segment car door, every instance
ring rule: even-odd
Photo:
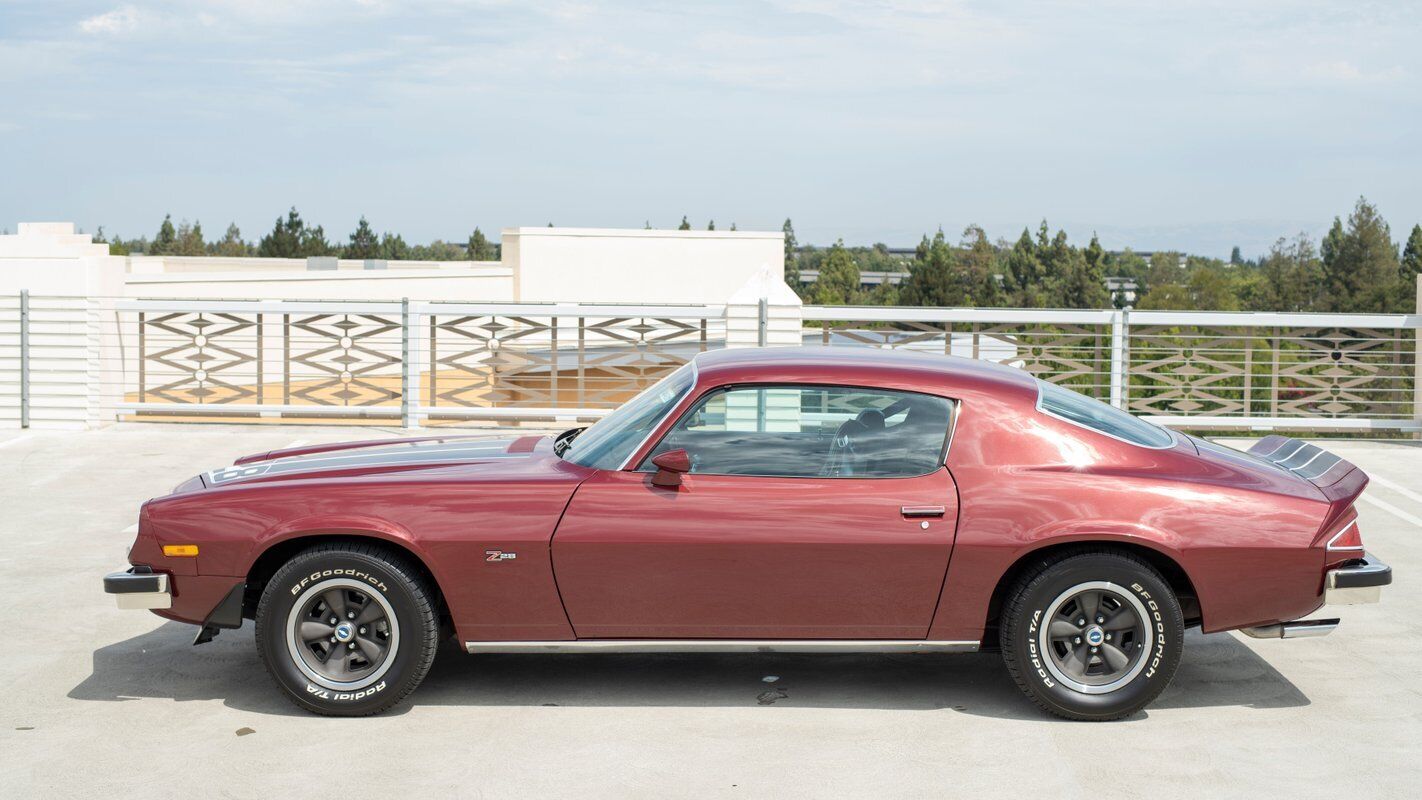
[[[945,398],[868,388],[776,385],[731,387],[704,395],[649,453],[643,469],[602,470],[578,487],[551,544],[557,583],[578,638],[918,639],[926,636],[945,575],[957,518],[956,488],[942,462],[953,408]],[[652,455],[686,449],[692,466],[677,487],[653,485]]]

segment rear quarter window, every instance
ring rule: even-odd
[[[1142,447],[1161,449],[1173,446],[1175,438],[1168,430],[1140,419],[1110,405],[1051,383],[1038,380],[1038,409],[1044,413],[1084,428]]]

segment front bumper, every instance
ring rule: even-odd
[[[118,608],[123,609],[169,609],[172,605],[172,596],[168,574],[155,572],[148,566],[135,566],[124,572],[111,573],[103,578],[104,591],[115,596]]]
[[[1324,588],[1324,605],[1343,605],[1373,603],[1379,602],[1382,587],[1390,584],[1392,580],[1391,568],[1366,551],[1363,556],[1326,573]]]

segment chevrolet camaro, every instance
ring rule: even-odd
[[[103,579],[118,604],[198,626],[195,644],[254,619],[257,652],[279,688],[304,709],[330,715],[368,715],[397,704],[425,678],[441,640],[454,635],[468,653],[653,652],[999,652],[1025,695],[1048,712],[1073,719],[1108,720],[1136,713],[1160,694],[1180,663],[1186,628],[1283,638],[1328,634],[1339,619],[1313,616],[1323,605],[1376,601],[1392,572],[1364,549],[1354,505],[1368,478],[1345,459],[1300,440],[1270,435],[1245,453],[1155,425],[1014,368],[958,358],[854,348],[727,349],[701,354],[586,429],[506,439],[442,436],[323,445],[254,454],[193,478],[142,506],[128,569]]]

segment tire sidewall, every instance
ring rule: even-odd
[[[1063,715],[1084,718],[1113,718],[1144,706],[1156,697],[1170,681],[1178,665],[1183,647],[1183,619],[1178,602],[1168,585],[1153,571],[1126,559],[1107,556],[1081,556],[1060,562],[1027,587],[1021,607],[1022,618],[1013,627],[1011,646],[1020,656],[1020,681],[1041,701]],[[1042,652],[1039,635],[1049,606],[1062,593],[1073,587],[1091,581],[1107,581],[1139,600],[1146,609],[1149,651],[1145,655],[1146,663],[1140,673],[1126,685],[1105,694],[1087,694],[1061,684],[1046,666],[1049,653]]]
[[[299,705],[321,713],[347,715],[370,713],[389,705],[406,694],[410,683],[420,679],[416,665],[430,627],[429,620],[422,619],[408,578],[380,559],[356,553],[325,551],[300,555],[279,570],[266,587],[257,614],[258,648],[270,673],[276,681]],[[351,691],[334,689],[319,685],[302,672],[288,646],[288,619],[295,604],[309,588],[332,578],[344,578],[358,581],[364,590],[384,598],[391,605],[400,633],[390,666],[376,683]]]

